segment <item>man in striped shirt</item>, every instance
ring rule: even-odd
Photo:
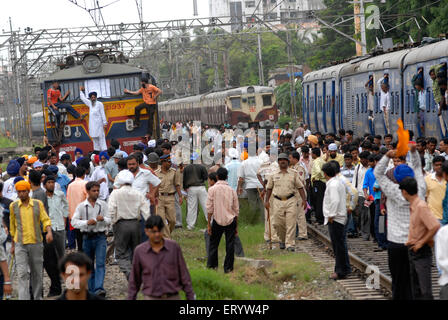
[[[385,175],[390,159],[395,158],[396,150],[389,150],[383,157],[375,167],[374,174],[380,188],[387,198],[386,206],[387,204],[388,224],[387,229],[388,251],[388,261],[392,279],[392,294],[394,300],[408,300],[412,299],[410,272],[408,253],[408,249],[405,245],[408,239],[410,216],[410,207],[409,203],[402,195],[398,185]],[[394,176],[399,184],[405,177],[415,177],[418,185],[418,195],[423,201],[425,198],[426,187],[425,185],[420,158],[416,150],[416,145],[410,143],[410,166],[403,164],[396,167],[394,171]]]

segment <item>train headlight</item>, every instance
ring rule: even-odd
[[[96,73],[101,71],[101,62],[100,58],[96,55],[88,55],[84,57],[83,62],[83,66],[86,73]]]

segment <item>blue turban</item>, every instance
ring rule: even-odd
[[[99,154],[100,161],[102,157],[105,157],[108,161],[110,157],[109,156],[107,152],[105,151],[103,151],[99,153]]]
[[[83,154],[83,152],[80,148],[76,148],[75,150],[75,154],[78,152],[82,154]]]
[[[8,175],[12,176],[16,176],[19,172],[21,166],[17,160],[12,160],[8,163],[7,170]]]
[[[413,169],[406,164],[402,164],[398,166],[397,166],[394,171],[394,176],[398,183],[399,183],[404,179],[407,177],[415,178],[414,177],[415,175]]]
[[[47,169],[52,172],[52,173],[57,174],[59,169],[56,165],[50,165]]]
[[[21,176],[17,176],[14,180],[13,183],[14,185],[18,182],[22,180],[26,180]]]
[[[94,92],[90,92],[88,95],[90,99],[93,94],[96,98],[97,96],[97,92],[93,91]]]

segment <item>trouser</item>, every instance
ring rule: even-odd
[[[59,262],[65,254],[65,231],[52,231],[53,237],[53,242],[47,243],[44,237],[43,262],[43,266],[49,277],[51,281],[50,288],[50,294],[58,294],[58,295],[62,293],[61,284],[60,271],[58,265]]]
[[[420,137],[425,136],[425,110],[419,110],[417,117],[418,117],[418,127],[419,135]]]
[[[107,150],[107,146],[105,136],[104,130],[103,132],[102,130],[99,137],[92,137],[93,145],[93,149],[96,151],[103,151]]]
[[[42,300],[43,286],[43,244],[41,243],[23,245],[19,243],[15,243],[15,250],[16,268],[18,276],[18,300],[30,300],[30,281],[31,279],[32,293],[34,300]]]
[[[432,255],[432,250],[429,245],[425,244],[424,246],[415,252],[409,248],[409,255],[410,273],[412,294],[414,299],[419,300],[433,300],[431,277]]]
[[[83,251],[91,258],[94,268],[89,279],[88,284],[89,291],[94,294],[101,290],[105,291],[103,286],[105,274],[105,266],[107,243],[105,234],[98,235],[90,237],[84,233],[83,238]]]
[[[176,222],[175,209],[175,199],[174,195],[167,196],[160,195],[158,204],[157,209],[157,215],[161,217],[165,225],[165,226],[162,230],[164,239],[165,238],[171,239],[171,232],[174,230]]]
[[[145,232],[145,222],[146,222],[143,216],[143,215],[140,214],[140,223],[139,221],[140,227],[140,243],[142,243],[148,241],[149,239]],[[152,213],[151,215],[153,215]]]
[[[148,116],[148,125],[147,132],[152,138],[153,136],[153,132],[154,118],[156,107],[155,103],[150,105],[145,103],[142,103],[135,108],[135,119],[136,125],[140,125],[140,114],[143,109],[146,109]]]
[[[234,220],[231,224],[226,226],[222,226],[213,221],[211,228],[212,229],[212,233],[210,237],[210,242],[209,253],[207,263],[207,268],[218,268],[218,249],[221,238],[223,233],[225,234],[226,246],[226,254],[224,262],[224,272],[229,272],[233,270],[234,264],[234,246],[236,226],[236,221]]]
[[[280,243],[284,243],[287,248],[291,247],[295,249],[295,235],[298,211],[297,210],[297,205],[296,196],[284,201],[274,198],[273,202],[274,220],[274,228],[279,238]]]
[[[242,244],[240,239],[238,235],[235,236],[234,246],[234,250],[235,256],[240,257],[244,257],[244,252]],[[204,232],[204,236],[206,252],[207,258],[209,254],[210,242],[210,236],[207,231],[206,229]]]
[[[390,133],[389,118],[389,111],[383,109],[383,113],[385,126],[386,130],[386,134],[389,134]]]
[[[306,221],[305,212],[303,208],[303,202],[301,198],[300,197],[296,200],[297,202],[297,212],[298,210],[297,219],[297,224],[299,231],[299,237],[302,238],[307,238],[307,225]]]
[[[441,115],[438,117],[442,133],[442,138],[446,137],[447,133],[447,124],[446,122],[448,110],[441,110]]]
[[[404,244],[396,243],[388,241],[388,259],[389,269],[391,274],[392,280],[392,298],[395,300],[412,300],[412,294],[410,272],[410,267],[408,249]]]
[[[448,284],[444,284],[446,285],[441,286],[440,290],[439,299],[442,300],[448,300]]]
[[[348,252],[346,244],[346,240],[345,225],[339,223],[335,221],[331,222],[333,223],[328,222],[328,227],[333,250],[335,257],[335,265],[334,272],[338,274],[339,277],[344,277],[351,272],[351,268],[349,263]]]
[[[323,202],[326,185],[324,182],[320,181],[314,181],[313,183],[313,187],[312,189],[314,202],[313,205],[315,213],[316,222],[323,224],[324,222],[323,209]]]
[[[207,221],[206,205],[207,197],[207,192],[205,186],[193,186],[188,188],[187,193],[187,218],[186,216],[187,227],[190,229],[194,228],[197,219],[198,205],[198,201],[199,201]]]
[[[70,230],[70,225],[71,224],[67,223],[66,228],[67,247],[69,249],[75,249],[76,247],[76,234],[75,230]]]
[[[370,207],[375,205],[374,204],[373,202],[369,207],[366,207],[363,202],[361,205],[362,205],[360,212],[360,228],[361,234],[364,240],[369,240],[370,236],[370,219],[371,221],[370,214]]]
[[[263,220],[263,209],[264,207],[258,189],[254,188],[248,188],[250,189],[246,189],[248,201],[250,212],[250,221],[254,223],[261,221],[262,218]]]
[[[60,119],[61,115],[59,111],[59,109],[61,109],[65,108],[68,113],[72,115],[75,119],[79,119],[80,118],[80,114],[69,104],[65,103],[61,103],[59,102],[54,105],[56,106],[58,110],[51,109],[53,110],[51,111],[55,114],[58,125],[60,123]]]
[[[182,209],[180,204],[179,203],[179,196],[176,192],[175,195],[175,202],[176,218],[176,222],[175,226],[177,227],[178,226],[182,227],[183,223],[182,216]]]
[[[274,197],[272,195],[269,202],[270,203],[269,216],[269,222],[268,219],[268,213],[266,208],[265,211],[265,225],[264,240],[266,241],[271,240],[272,244],[280,241],[276,232],[274,228],[273,201]],[[269,230],[271,233],[270,238],[269,235]]]
[[[83,251],[83,237],[82,232],[78,229],[74,229],[76,239],[77,247],[78,251]]]
[[[128,280],[131,271],[132,265],[133,253],[136,246],[140,244],[141,237],[140,228],[140,224],[138,219],[126,220],[121,219],[116,222],[113,227],[114,236],[115,254],[116,259],[118,263],[120,269],[125,275]]]
[[[370,205],[369,209],[370,225],[370,235],[374,238],[372,239],[377,240],[375,230],[375,219],[376,207],[376,203],[375,201]],[[378,207],[379,205],[379,200],[378,202]]]
[[[380,217],[382,217],[381,212],[380,204],[380,200],[375,200],[375,219],[374,221],[375,233],[378,244],[379,247],[385,249],[387,248],[386,229],[386,223],[384,223],[384,232],[380,232]],[[386,215],[384,215],[384,219],[386,219]]]

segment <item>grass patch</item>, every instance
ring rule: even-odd
[[[17,143],[11,140],[4,136],[0,136],[0,149],[3,148],[10,148],[17,147]]]

